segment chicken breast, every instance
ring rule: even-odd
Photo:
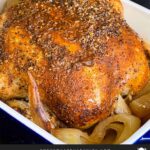
[[[149,77],[149,70],[148,61],[144,53],[144,49],[142,41],[138,36],[127,24],[123,18],[123,10],[119,0],[76,0],[72,1],[68,0],[61,1],[55,0],[51,2],[48,0],[27,0],[21,2],[17,5],[7,10],[1,17],[0,28],[1,26],[0,43],[1,60],[0,71],[0,97],[5,101],[13,98],[28,97],[28,87],[30,84],[28,76],[28,71],[32,74],[37,84],[41,102],[56,115],[56,117],[70,127],[83,128],[87,128],[109,116],[113,110],[113,105],[117,99],[118,95],[131,93],[135,94],[145,86]]]

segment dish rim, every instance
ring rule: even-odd
[[[16,111],[0,100],[0,109],[1,109],[17,120],[24,125],[29,128],[36,133],[48,141],[53,144],[67,144],[58,139],[54,136],[43,129],[34,123],[30,120],[25,117]],[[135,132],[132,136],[122,143],[120,144],[133,144],[139,139],[147,132],[150,130],[150,120],[148,120],[144,125]],[[120,0],[124,3],[128,5],[137,9],[143,13],[150,15],[150,11],[149,9],[142,6],[136,3],[129,0]]]

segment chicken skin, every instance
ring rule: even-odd
[[[129,93],[135,94],[145,86],[149,78],[149,70],[148,61],[145,55],[142,41],[138,36],[127,24],[123,18],[123,9],[119,0],[63,0],[65,1],[57,0],[52,1],[46,0],[25,0],[7,10],[0,18],[0,98],[5,101],[14,98],[25,98],[29,97],[29,101],[32,99],[38,99],[37,104],[37,112],[39,105],[45,107],[53,112],[56,117],[69,127],[82,128],[87,128],[109,116],[113,110],[113,106],[117,99],[118,95],[125,95]],[[35,80],[34,84],[30,81]]]

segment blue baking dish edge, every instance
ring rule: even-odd
[[[133,143],[134,144],[150,144],[150,128],[149,131],[148,131],[142,136]]]
[[[49,142],[49,144],[65,144],[57,139],[58,138],[53,137],[49,137],[49,138],[47,137],[51,135],[50,134],[44,130],[42,129],[38,126],[20,114],[2,102],[0,100],[0,109],[7,113],[10,117],[12,117],[24,126],[25,126],[37,134],[41,137],[45,139],[45,140]],[[150,144],[150,125],[149,128],[145,131],[144,132],[141,136],[136,139],[137,136],[136,135],[138,131],[133,135],[126,141],[121,144]],[[14,113],[20,116],[22,117],[19,117],[24,119],[22,120],[18,119],[18,117],[14,116]],[[34,126],[32,127],[28,125],[29,124],[23,122],[23,120],[28,122],[32,124]],[[10,113],[10,111],[4,109],[4,106],[13,112],[13,113]],[[40,129],[42,131],[40,132],[37,131],[40,131],[36,129]],[[130,142],[130,138],[132,138],[132,142]],[[149,120],[147,123],[148,125],[150,122]],[[45,134],[41,134],[40,133],[42,132],[43,133]],[[44,135],[45,135],[47,136],[45,137]],[[54,140],[55,138],[55,142]],[[49,135],[46,135],[47,134]]]
[[[24,126],[25,126],[40,136],[49,142],[51,143],[49,144],[66,144],[64,143],[52,135],[48,132],[43,129],[28,119],[13,109],[1,101],[0,102],[0,109],[7,113],[8,115],[18,121],[18,123],[20,123]]]

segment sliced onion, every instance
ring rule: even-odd
[[[128,138],[140,127],[140,123],[141,123],[140,119],[132,115],[122,114],[118,114],[120,115],[115,115],[106,119],[98,124],[91,135],[91,139],[95,141],[99,144],[102,143],[103,140],[106,134],[106,132],[109,128],[108,127],[113,123],[123,124],[124,128],[123,126],[123,130],[120,134],[120,132],[117,133],[117,136],[114,142],[112,143],[118,144],[122,142]],[[120,131],[116,129],[118,128],[117,125],[115,130]]]
[[[128,106],[123,98],[119,95],[118,100],[115,107],[115,113],[118,114],[131,114],[130,108]]]
[[[150,94],[150,80],[145,87],[146,88],[142,89],[143,90],[139,92],[133,99],[135,99],[140,98],[140,97],[148,94],[149,92]]]
[[[106,119],[98,124],[93,131],[91,135],[88,135],[87,133],[80,130],[79,129],[67,128],[54,129],[52,132],[52,134],[64,142],[68,144],[109,144],[118,144],[122,142],[128,138],[140,127],[140,123],[141,123],[140,119],[134,116],[126,114],[118,114],[120,115],[115,115]],[[116,134],[115,135],[112,133],[107,134],[107,130],[108,131],[111,130],[115,131]]]
[[[115,143],[116,139],[120,136],[122,132],[124,127],[123,124],[113,123],[109,125],[108,124],[107,130],[105,136],[101,142],[101,144],[109,144],[112,143],[110,144]],[[107,132],[110,131],[112,132]]]
[[[137,99],[131,102],[130,105],[129,105],[133,113],[137,116],[141,118],[143,118],[149,114],[150,112],[150,93],[149,93],[145,95],[140,97],[140,98]]]
[[[52,132],[52,134],[58,138],[59,139],[68,144],[90,144],[94,143],[94,141],[90,141],[90,138],[87,133],[84,132],[78,129],[68,128],[61,128],[63,129],[59,128],[61,129],[54,129]]]

